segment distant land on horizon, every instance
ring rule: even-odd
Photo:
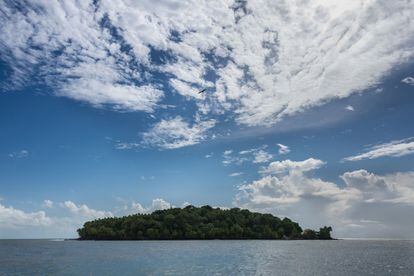
[[[121,217],[113,217],[94,220],[86,222],[82,228],[78,229],[79,240],[201,240],[224,239],[288,239],[331,240],[331,234],[332,228],[325,226],[316,231],[311,229],[302,229],[298,223],[293,221],[288,218],[281,219],[270,214],[263,214],[239,208],[226,209],[214,208],[208,205],[200,207],[195,207],[191,205],[184,208],[173,208],[155,211],[150,214],[138,214]]]

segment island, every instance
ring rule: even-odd
[[[318,231],[308,229],[302,230],[298,223],[294,222],[288,218],[281,219],[270,214],[263,214],[243,209],[236,208],[226,209],[214,208],[210,206],[195,207],[190,205],[184,208],[174,208],[155,211],[150,214],[138,214],[121,217],[113,217],[94,220],[86,222],[82,228],[78,229],[79,240],[200,240],[223,239],[322,239],[327,240],[332,239],[330,233],[333,228],[325,226]]]

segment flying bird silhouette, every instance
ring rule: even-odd
[[[198,92],[200,94],[206,91],[208,89],[206,88],[203,89]]]

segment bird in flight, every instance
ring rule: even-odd
[[[208,89],[206,88],[203,89],[198,92],[200,94],[206,91]]]

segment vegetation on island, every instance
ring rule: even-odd
[[[84,240],[176,240],[199,239],[331,239],[330,233],[333,228],[325,226],[318,231],[308,229],[302,230],[298,223],[294,222],[287,218],[281,219],[270,214],[263,214],[237,208],[227,209],[213,208],[209,206],[198,207],[190,206],[183,208],[174,208],[156,211],[150,214],[139,214],[126,216],[117,218],[115,217],[107,218],[86,222],[82,228],[78,229],[79,239]]]

